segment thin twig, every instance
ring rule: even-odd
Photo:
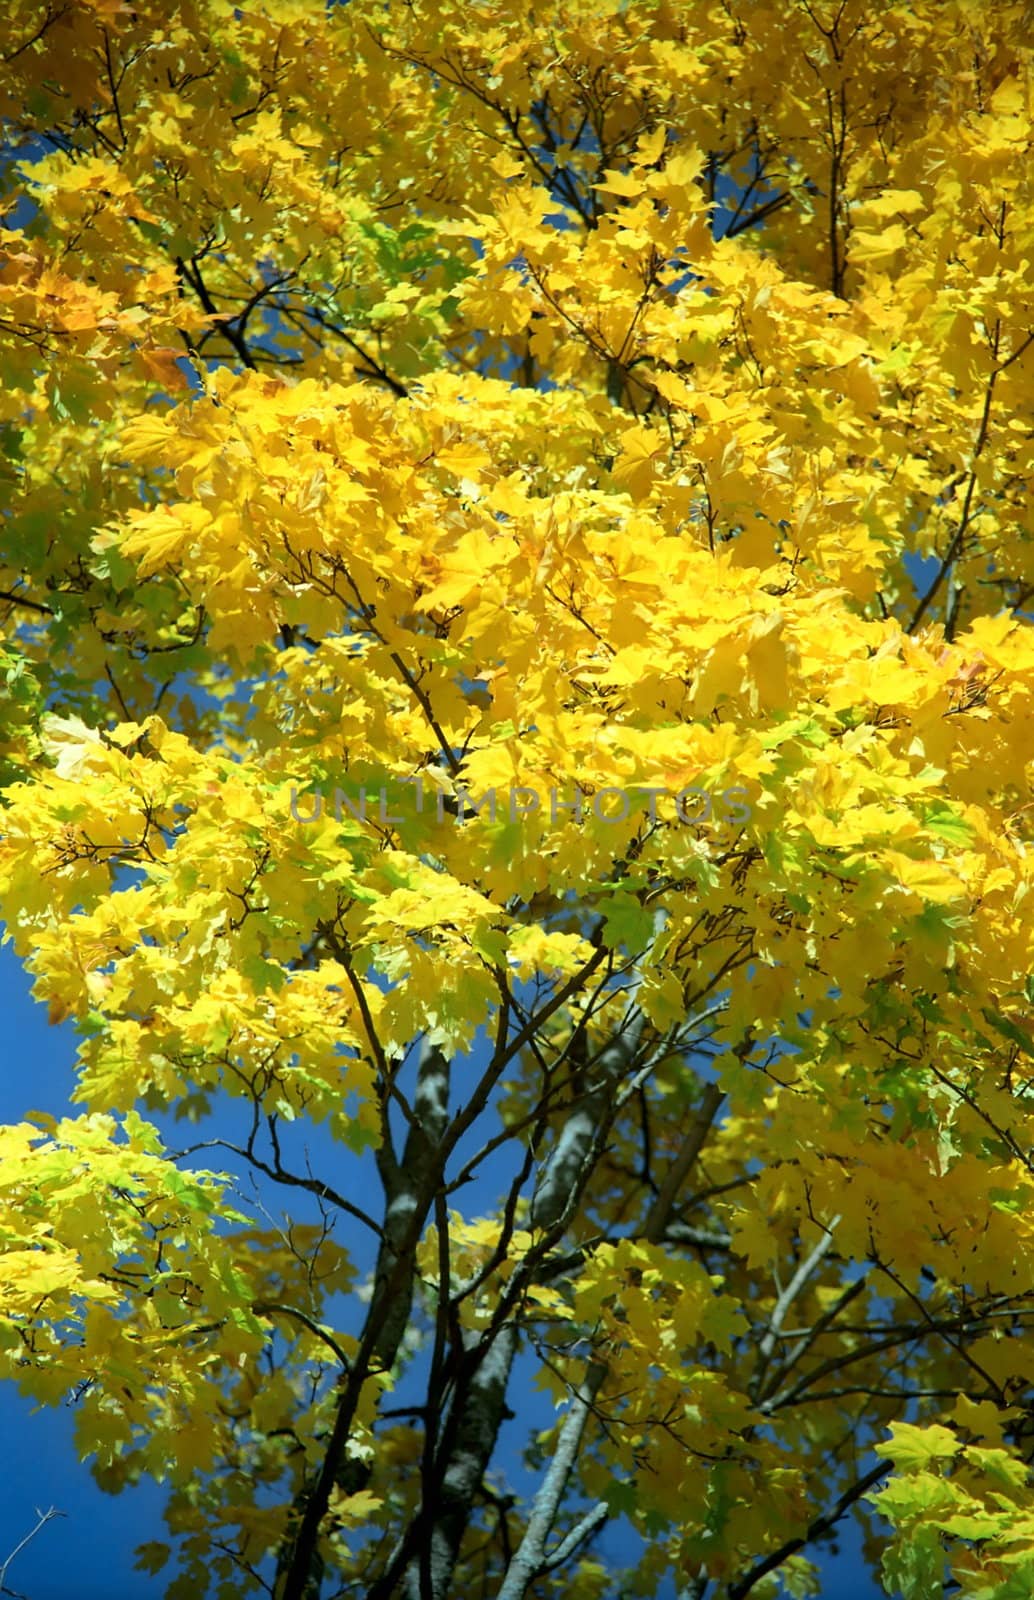
[[[6,1585],[6,1575],[11,1564],[19,1553],[23,1550],[48,1522],[56,1518],[66,1516],[64,1512],[52,1507],[45,1512],[40,1511],[37,1506],[36,1513],[38,1520],[36,1525],[19,1543],[6,1558],[0,1568],[0,1594],[16,1595],[16,1591],[9,1590]]]

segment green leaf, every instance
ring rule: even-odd
[[[910,1529],[907,1538],[898,1539],[884,1554],[882,1564],[883,1577],[889,1594],[899,1590],[902,1600],[942,1600],[945,1556],[940,1544],[939,1536],[933,1527],[921,1527]]]
[[[650,942],[654,932],[654,914],[629,895],[619,892],[604,902],[604,925],[603,942],[609,950],[622,947],[631,955],[640,954]]]
[[[892,1438],[875,1446],[876,1453],[892,1460],[897,1470],[907,1472],[925,1469],[934,1461],[953,1458],[962,1447],[960,1439],[952,1430],[939,1424],[916,1425],[903,1422],[891,1423]]]
[[[153,1575],[160,1571],[167,1563],[171,1554],[171,1547],[160,1541],[149,1541],[137,1547],[135,1552],[136,1558],[134,1565],[135,1570],[143,1571]]]
[[[994,1009],[986,1007],[981,1009],[985,1020],[1010,1042],[1016,1045],[1034,1058],[1034,1038],[1018,1025]]]
[[[951,807],[940,804],[924,812],[923,819],[925,828],[956,847],[966,847],[972,843],[974,835],[971,826]]]

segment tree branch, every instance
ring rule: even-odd
[[[524,1536],[510,1563],[496,1600],[522,1600],[530,1583],[551,1565],[556,1565],[562,1545],[549,1557],[546,1552],[546,1544],[575,1463],[592,1404],[606,1374],[606,1365],[594,1360],[590,1364],[558,1437],[552,1460],[535,1498]],[[598,1508],[589,1515],[595,1517],[593,1528],[603,1521]]]
[[[45,1513],[36,1508],[37,1524],[15,1547],[8,1555],[0,1566],[0,1594],[15,1595],[15,1591],[8,1589],[6,1585],[6,1578],[9,1567],[16,1557],[32,1540],[49,1521],[67,1515],[51,1506]]]
[[[755,1564],[745,1576],[730,1586],[727,1593],[727,1600],[742,1600],[760,1580],[783,1563],[786,1559],[831,1530],[849,1508],[875,1484],[892,1471],[892,1463],[886,1462],[874,1468],[846,1490],[830,1510],[814,1520],[808,1527],[804,1535],[789,1540]]]
[[[653,1243],[660,1242],[665,1234],[678,1192],[695,1165],[725,1096],[716,1083],[707,1083],[704,1088],[700,1106],[676,1156],[664,1178],[661,1188],[648,1213],[644,1230],[646,1240]]]

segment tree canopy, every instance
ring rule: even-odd
[[[76,1023],[75,1114],[42,1110],[0,1132],[0,1373],[44,1403],[75,1399],[79,1450],[109,1491],[150,1475],[168,1485],[168,1540],[142,1546],[141,1567],[170,1572],[169,1598],[612,1600],[816,1594],[815,1551],[853,1514],[891,1593],[1019,1600],[1034,1587],[1034,860],[1031,856],[1034,543],[1034,11],[1020,0],[547,0],[539,7],[451,0],[19,0],[3,8],[0,473],[0,907],[51,1020]],[[597,1550],[606,1523],[636,1530],[643,1554],[620,1573]]]

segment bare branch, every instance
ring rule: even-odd
[[[788,1558],[832,1529],[850,1507],[892,1470],[892,1463],[885,1462],[874,1468],[853,1484],[841,1495],[830,1510],[814,1520],[808,1527],[804,1535],[789,1540],[756,1563],[744,1577],[731,1585],[728,1590],[727,1600],[742,1600],[761,1579],[777,1568]]]
[[[49,1521],[67,1515],[54,1507],[51,1507],[45,1513],[36,1508],[37,1523],[8,1555],[0,1566],[0,1594],[16,1596],[16,1600],[24,1600],[24,1597],[17,1596],[17,1592],[7,1588],[6,1578],[9,1567],[20,1552],[24,1549]]]

